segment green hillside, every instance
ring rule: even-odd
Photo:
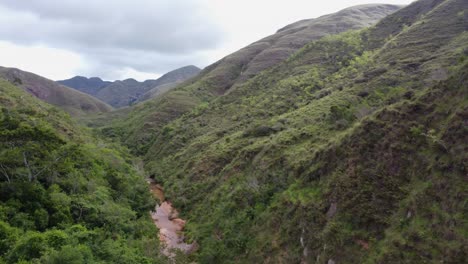
[[[342,32],[353,29],[359,29],[376,23],[385,16],[394,12],[401,7],[393,5],[363,5],[345,9],[339,12],[314,19],[303,21],[300,28],[283,29],[272,35],[253,43],[207,67],[196,76],[180,85],[176,89],[154,99],[135,106],[130,113],[122,118],[114,119],[115,114],[104,114],[97,117],[97,121],[91,119],[87,124],[103,126],[111,123],[115,120],[112,135],[118,135],[127,144],[133,146],[135,151],[140,154],[144,153],[152,139],[153,135],[169,122],[192,110],[198,105],[209,102],[229,92],[235,87],[250,79],[260,72],[286,60],[289,56],[313,40],[319,39],[325,36]],[[292,23],[291,28],[297,25]]]
[[[40,101],[3,79],[0,80],[0,263],[158,263],[158,244],[157,231],[149,216],[148,211],[154,208],[154,202],[150,195],[144,178],[132,164],[133,159],[123,148],[96,138],[88,131],[76,125],[67,114],[55,107]]]
[[[366,29],[327,36],[311,42],[283,62],[233,87],[221,96],[215,96],[212,92],[226,89],[209,77],[223,61],[208,67],[196,79],[182,85],[154,101],[136,106],[125,118],[102,130],[105,135],[120,138],[144,157],[149,173],[165,186],[167,196],[188,220],[186,234],[200,246],[193,257],[201,263],[417,263],[463,263],[467,250],[466,194],[468,92],[467,88],[468,24],[468,2],[461,0],[420,0],[385,18],[376,25]]]
[[[182,73],[163,77],[177,80],[178,86],[158,86],[159,92],[145,87],[147,101],[113,111],[107,105],[78,92],[72,94],[62,85],[51,86],[50,81],[15,69],[0,68],[0,145],[0,263],[328,263],[466,263],[468,253],[468,0],[419,0],[405,7],[390,5],[366,5],[353,7],[319,18],[299,21],[220,60],[185,82]],[[128,100],[128,89],[139,83],[129,79],[130,84],[106,91],[116,105]],[[188,250],[172,255],[162,247],[164,240],[183,245]],[[147,176],[153,191],[161,201],[160,214],[153,214],[153,222],[148,212],[156,207],[146,181]],[[77,122],[88,124],[90,128],[81,127]]]

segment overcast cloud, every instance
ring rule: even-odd
[[[21,67],[53,79],[69,78],[73,75],[99,76],[108,79],[118,79],[133,77],[138,79],[153,78],[175,68],[191,64],[202,67],[260,38],[272,33],[277,29],[297,20],[314,17],[339,10],[346,7],[367,2],[385,2],[399,4],[410,3],[410,0],[383,1],[361,0],[329,0],[324,3],[306,0],[273,1],[267,0],[94,0],[0,0],[0,65]]]

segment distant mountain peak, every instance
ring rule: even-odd
[[[132,78],[128,78],[123,80],[120,82],[125,82],[138,83],[138,81],[136,79]]]
[[[133,78],[129,78],[124,80],[117,80],[113,82],[105,81],[98,77],[93,77],[89,78],[81,76],[76,76],[70,79],[58,81],[59,83],[91,95],[115,107],[125,107],[137,101],[145,100],[157,95],[175,86],[175,85],[192,77],[199,73],[201,69],[193,65],[189,65],[173,70],[161,76],[160,78],[147,80],[140,82]],[[162,86],[161,90],[157,89]],[[153,92],[146,94],[149,91]],[[145,94],[145,97],[140,97]]]

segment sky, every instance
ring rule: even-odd
[[[412,0],[330,0],[322,1],[300,0],[110,0],[0,0],[0,66],[15,67],[41,75],[54,80],[66,79],[78,75],[90,77],[97,76],[107,80],[133,78],[139,80],[154,79],[171,70],[188,65],[195,65],[202,68],[249,44],[274,33],[280,28],[299,20],[313,18],[338,11],[351,6],[370,3],[409,4]]]

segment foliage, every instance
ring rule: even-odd
[[[46,104],[40,102],[5,81],[0,80],[0,99],[2,106],[0,117],[0,258],[7,263],[35,262],[48,263],[157,263],[158,255],[148,254],[148,243],[143,242],[152,240],[151,251],[158,251],[157,232],[147,212],[155,206],[143,177],[130,165],[131,157],[121,148],[114,144],[110,144],[93,137],[86,130],[75,125],[65,114]]]
[[[129,110],[115,113],[115,123],[103,129],[103,134],[128,144],[134,153],[143,155],[148,173],[164,185],[167,197],[188,221],[185,232],[188,239],[197,242],[199,248],[193,257],[201,263],[461,263],[466,259],[467,137],[467,88],[468,77],[466,20],[458,13],[468,7],[464,0],[420,0],[367,29],[328,36],[311,42],[283,62],[226,91],[226,84],[239,77],[242,67],[234,65],[223,75],[210,75],[210,69],[220,70],[217,63],[205,71],[207,78],[197,78],[146,104],[140,104]],[[129,158],[124,151],[113,150],[76,138],[73,126],[50,118],[34,108],[22,109],[9,99],[0,98],[7,106],[1,115],[2,161],[2,202],[0,210],[0,245],[5,261],[37,260],[51,263],[76,259],[84,261],[105,261],[114,263],[151,262],[155,256],[148,253],[150,223],[143,218],[150,205],[144,194],[145,186],[128,164]],[[177,256],[183,263],[192,257]],[[70,245],[78,249],[72,253]]]

